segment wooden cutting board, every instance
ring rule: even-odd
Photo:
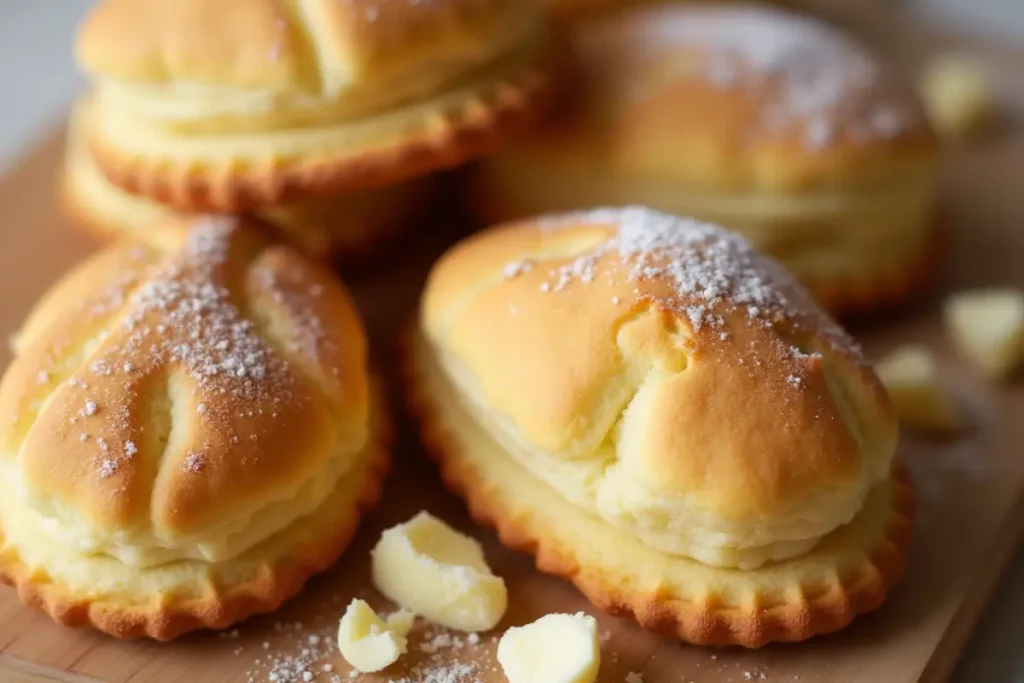
[[[941,353],[944,371],[976,423],[973,431],[944,443],[905,436],[899,455],[912,469],[920,507],[907,578],[883,607],[843,632],[799,645],[769,647],[758,651],[702,650],[648,635],[630,623],[597,614],[604,639],[601,682],[620,683],[628,672],[640,672],[647,683],[720,683],[754,680],[812,683],[906,683],[947,679],[1024,525],[1024,458],[1024,386],[997,387],[987,384],[955,358],[939,328],[936,297],[899,316],[855,330],[873,354],[905,341],[923,341]],[[419,452],[411,430],[404,427],[382,507],[368,518],[356,543],[332,571],[312,581],[304,592],[274,615],[254,619],[227,633],[194,635],[173,643],[121,642],[90,632],[65,630],[21,605],[13,591],[0,588],[0,682],[17,683],[105,681],[156,683],[241,683],[266,680],[276,670],[281,681],[302,680],[299,669],[310,671],[315,682],[348,681],[348,670],[331,644],[339,615],[353,596],[384,606],[368,582],[368,551],[383,529],[425,508],[481,539],[492,567],[508,581],[512,605],[503,626],[524,623],[550,611],[594,611],[568,583],[535,572],[530,559],[503,549],[488,530],[473,527],[459,501],[446,494]],[[950,155],[943,197],[952,227],[952,263],[942,288],[998,283],[1024,285],[1024,198],[1019,179],[1024,173],[1024,131],[1004,127],[989,139]],[[14,332],[35,298],[62,272],[93,248],[69,229],[54,207],[54,176],[60,162],[61,139],[58,134],[0,184],[0,336]],[[391,254],[346,275],[361,304],[375,339],[374,353],[384,367],[393,367],[397,328],[411,309],[427,266],[455,236],[425,229]],[[436,676],[430,683],[503,682],[495,663],[493,638],[486,634],[477,645],[442,633],[424,633],[422,625],[414,635],[411,655],[385,675],[359,677],[366,682],[405,678],[420,683],[430,658],[474,667],[459,677]],[[903,61],[912,63],[940,43],[901,24],[863,11],[843,15]],[[1024,65],[1024,57],[988,51],[1007,74]],[[5,347],[0,350],[0,368],[9,360]]]

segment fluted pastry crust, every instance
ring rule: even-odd
[[[474,510],[523,545],[535,545],[573,567],[555,572],[595,577],[580,586],[599,603],[634,612],[644,625],[697,642],[759,645],[771,640],[795,640],[842,627],[856,613],[875,607],[901,572],[909,512],[904,484],[890,477],[897,432],[895,415],[884,390],[853,343],[776,264],[755,254],[742,239],[703,223],[629,207],[558,216],[490,229],[456,246],[437,263],[428,281],[413,342],[406,354],[408,392],[429,446],[452,485],[469,497]],[[793,605],[791,610],[766,611],[761,603]],[[829,594],[820,604],[804,594]]]
[[[273,609],[298,589],[306,578],[332,564],[352,536],[361,510],[375,502],[387,464],[388,420],[368,375],[365,333],[347,293],[332,274],[232,219],[204,219],[163,249],[119,243],[93,256],[58,282],[31,313],[14,342],[16,356],[0,384],[0,535],[0,572],[30,604],[42,607],[62,623],[90,623],[117,636],[144,635],[165,640],[197,627],[222,627],[251,613]]]
[[[531,4],[490,0],[346,0],[228,2],[107,0],[96,8],[79,31],[78,58],[97,82],[96,120],[86,135],[93,155],[110,180],[129,191],[142,194],[185,211],[209,210],[237,212],[268,204],[396,182],[456,164],[490,150],[542,104],[551,87],[552,43],[542,16]],[[128,39],[109,40],[126,32]]]
[[[262,208],[253,212],[253,216],[270,226],[287,240],[311,256],[351,262],[376,251],[417,225],[416,217],[429,206],[435,196],[436,178],[424,177],[391,186],[361,190],[339,196]],[[179,231],[188,230],[188,217],[143,196],[129,194],[109,181],[91,158],[82,135],[89,113],[88,99],[76,104],[70,123],[60,191],[62,207],[75,226],[99,239],[126,238],[159,246],[180,239]]]

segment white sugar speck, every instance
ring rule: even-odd
[[[877,87],[886,75],[877,58],[854,38],[820,20],[777,9],[741,7],[714,9],[704,8],[684,9],[670,4],[591,24],[586,31],[581,32],[580,49],[595,63],[612,63],[618,60],[637,66],[609,71],[610,86],[628,92],[636,90],[636,72],[651,63],[662,69],[681,48],[696,54],[695,58],[679,61],[679,78],[689,77],[693,72],[717,90],[749,91],[760,105],[759,122],[748,132],[752,135],[785,129],[791,124],[803,125],[803,144],[812,151],[825,148],[837,141],[840,126],[847,126],[867,139],[893,137],[904,128],[903,111],[891,120],[871,114],[871,104],[894,100],[886,89]],[[625,52],[623,45],[634,47],[642,42],[645,50]],[[632,37],[623,41],[622,34]]]
[[[50,378],[49,374],[45,371],[40,370],[37,375],[37,380],[38,384],[43,384],[48,383]]]
[[[108,478],[117,472],[118,468],[118,464],[115,460],[109,459],[103,459],[100,463],[99,474],[101,478]]]
[[[189,452],[186,457],[182,465],[183,472],[188,473],[197,473],[201,472],[205,464],[202,455],[196,452]]]
[[[130,457],[134,455],[138,452],[136,445],[131,440],[125,442],[125,451],[126,455]]]
[[[96,403],[91,400],[87,400],[85,406],[83,410],[83,414],[87,416],[91,416],[95,415],[98,411],[98,407]]]
[[[505,279],[512,279],[528,272],[532,269],[532,262],[527,259],[506,263],[502,270],[502,274]]]

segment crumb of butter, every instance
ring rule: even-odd
[[[391,615],[383,621],[364,600],[354,599],[348,607],[339,624],[338,639],[339,650],[346,661],[361,672],[377,672],[397,661],[406,650],[407,642],[406,638],[416,616],[412,613],[402,610]]]
[[[510,628],[498,642],[497,659],[510,683],[592,683],[596,680],[600,664],[600,648],[595,618],[581,612],[576,614],[549,614],[525,626]]]
[[[959,137],[970,134],[983,126],[990,117],[992,106],[992,89],[984,69],[974,58],[960,54],[949,53],[934,57],[926,66],[920,80],[920,94],[930,120],[938,131],[948,137]]]
[[[1012,288],[990,288],[957,293],[948,298],[944,306],[944,318],[948,334],[959,352],[987,375],[995,379],[1005,378],[1018,369],[1024,359],[1024,291]]]
[[[921,345],[906,345],[895,350],[876,364],[876,373],[886,387],[901,422],[907,426],[925,431],[954,431],[964,426],[960,411],[941,385],[936,359],[931,351]]]
[[[421,512],[410,520],[385,531],[372,553],[372,580],[378,590],[397,604],[441,625],[461,631],[476,632],[489,630],[499,622],[507,607],[507,591],[503,579],[493,574],[486,562],[480,545],[473,539],[458,532],[428,513]]]

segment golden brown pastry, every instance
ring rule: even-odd
[[[491,149],[540,104],[550,85],[551,43],[543,16],[533,3],[502,0],[311,0],[303,3],[272,0],[104,0],[88,17],[78,33],[77,58],[96,82],[96,117],[87,134],[89,147],[101,168],[118,185],[183,210],[243,211],[253,207],[397,182],[463,161]]]
[[[855,344],[776,263],[757,255],[745,240],[711,225],[634,207],[542,218],[490,229],[458,245],[439,261],[429,278],[407,359],[409,395],[430,453],[440,462],[445,482],[466,497],[474,517],[497,527],[503,543],[536,554],[539,569],[569,578],[600,608],[635,619],[645,628],[700,644],[758,646],[771,641],[794,641],[843,628],[856,615],[879,606],[903,570],[910,525],[908,483],[892,469],[898,426],[888,397]]]
[[[369,378],[365,335],[349,296],[334,276],[284,246],[275,246],[229,219],[203,219],[171,249],[116,244],[89,259],[56,284],[31,313],[15,341],[16,356],[0,386],[0,578],[16,587],[22,600],[67,626],[89,625],[119,637],[145,636],[165,640],[197,628],[223,628],[252,614],[274,610],[313,574],[331,566],[352,539],[362,510],[375,504],[387,463],[387,419]]]
[[[479,165],[472,198],[485,219],[491,221],[606,204],[635,203],[715,222],[745,234],[758,249],[778,257],[829,309],[868,309],[904,297],[927,276],[937,249],[934,208],[938,145],[909,88],[894,79],[874,55],[842,33],[815,20],[776,9],[745,6],[701,6],[679,3],[623,9],[573,24],[571,37],[583,74],[577,109],[535,135],[508,147]]]
[[[435,197],[435,177],[426,176],[390,186],[361,190],[337,196],[261,208],[253,211],[253,216],[276,229],[282,236],[312,256],[352,261],[386,244],[415,224],[417,214],[425,210]],[[63,205],[74,225],[99,238],[122,237],[158,246],[181,238],[177,233],[189,226],[188,218],[171,208],[141,196],[130,194],[110,182],[95,164],[85,143],[84,135],[90,112],[89,100],[84,100],[75,107],[69,128],[61,191]]]
[[[555,14],[577,16],[598,11],[605,11],[612,8],[624,6],[628,4],[635,4],[642,0],[542,0],[542,4]]]

